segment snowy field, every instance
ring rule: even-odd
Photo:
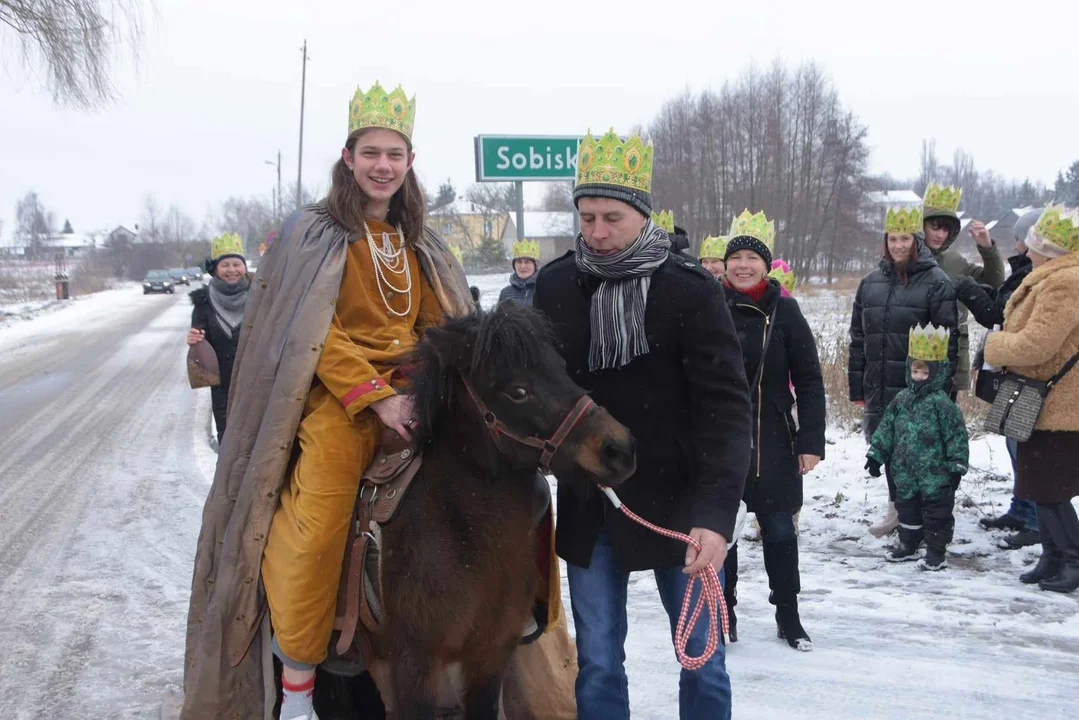
[[[133,286],[96,294],[0,329],[0,536],[5,549],[0,562],[0,716],[16,718],[155,718],[163,693],[181,688],[186,602],[202,504],[216,459],[208,444],[209,396],[185,387],[183,334],[191,314],[184,295],[145,297]],[[1001,439],[981,436],[972,443],[972,473],[962,485],[949,569],[937,575],[882,561],[886,545],[865,531],[887,503],[884,482],[866,476],[862,437],[833,429],[825,460],[806,480],[806,503],[800,521],[803,623],[816,644],[813,653],[797,653],[776,638],[760,550],[750,530],[742,540],[738,643],[727,651],[737,718],[1072,718],[1079,695],[1079,595],[1062,596],[1019,584],[1016,576],[1037,559],[1037,547],[1014,552],[997,549],[1001,534],[982,531],[976,520],[1002,511],[1011,492],[1010,465]],[[634,718],[676,719],[678,667],[651,574],[639,573],[631,578],[627,661]],[[803,303],[815,329],[845,333],[844,298],[822,293]],[[508,274],[472,277],[486,307],[494,304]]]

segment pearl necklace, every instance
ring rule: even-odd
[[[412,281],[408,256],[406,252],[403,231],[399,224],[396,229],[402,245],[395,249],[388,233],[383,232],[381,248],[377,245],[365,220],[364,227],[373,263],[378,290],[389,315],[399,317],[404,317],[410,314],[412,307]],[[402,312],[395,310],[391,305],[386,295],[387,290],[395,295],[407,294],[407,308]],[[400,288],[394,285],[387,276],[387,272],[391,275],[399,276],[403,275],[405,283],[404,287]]]

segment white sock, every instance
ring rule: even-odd
[[[283,679],[283,696],[280,716],[281,720],[305,719],[313,715],[313,691],[315,680],[313,676],[303,684],[293,685]]]

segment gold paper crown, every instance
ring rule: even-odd
[[[789,292],[793,292],[796,284],[796,274],[783,259],[775,259],[772,264],[772,268],[768,276],[774,278]]]
[[[525,239],[513,243],[512,250],[512,256],[514,260],[519,259],[531,259],[538,262],[540,253],[539,245],[537,241]]]
[[[729,232],[729,240],[739,236],[747,236],[752,237],[760,241],[768,248],[770,252],[774,252],[775,236],[774,221],[768,220],[763,211],[752,214],[745,208],[742,213],[732,221]]]
[[[915,325],[909,330],[908,352],[909,358],[931,362],[940,362],[946,360],[948,356],[950,333],[949,329],[928,324],[924,326]]]
[[[953,213],[957,212],[963,192],[962,187],[946,186],[936,183],[930,183],[925,190],[923,201],[923,208],[947,211]]]
[[[579,146],[577,168],[577,185],[595,183],[622,186],[645,192],[651,192],[653,161],[653,147],[651,141],[646,145],[636,133],[624,141],[612,129],[597,141],[589,130]]]
[[[463,253],[461,249],[455,245],[451,244],[449,246],[452,254],[453,254],[459,264],[463,265]]]
[[[1033,229],[1043,240],[1063,250],[1070,252],[1079,252],[1079,210],[1060,205],[1051,204],[1043,212]]]
[[[674,234],[674,223],[673,212],[669,210],[664,210],[659,213],[652,212],[652,219],[654,223],[669,234]]]
[[[885,221],[885,232],[892,234],[913,234],[923,231],[922,211],[920,207],[910,207],[898,209],[892,208],[887,209]]]
[[[215,261],[226,255],[234,255],[245,256],[245,251],[244,242],[238,234],[234,233],[225,233],[214,238],[211,245],[211,259]]]
[[[716,258],[720,259],[724,258],[728,240],[727,236],[708,236],[703,239],[700,247],[699,258]]]
[[[415,95],[410,101],[400,85],[392,92],[388,94],[378,81],[365,93],[361,89],[357,89],[350,103],[349,118],[349,134],[357,130],[367,128],[385,128],[393,130],[403,135],[411,142],[415,118]]]

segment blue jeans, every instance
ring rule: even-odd
[[[601,531],[593,551],[589,569],[567,564],[567,574],[576,633],[579,670],[576,683],[578,720],[621,720],[630,718],[628,682],[624,667],[625,655],[624,645],[628,630],[626,605],[629,574],[620,570],[607,531]],[[721,643],[710,661],[698,671],[681,670],[679,689],[679,720],[729,720],[731,716],[731,685],[725,666],[725,649]],[[682,565],[653,570],[663,607],[668,614],[673,637],[689,577],[682,572]],[[688,643],[687,654],[694,656],[702,654],[707,640],[708,620],[703,616],[698,622]]]
[[[1019,498],[1014,492],[1007,514],[1024,522],[1024,528],[1039,532],[1037,513],[1037,504],[1033,501]],[[1013,478],[1017,478],[1017,453],[1018,441],[1008,438],[1006,443],[1013,467]]]
[[[754,513],[761,530],[761,538],[763,543],[774,543],[788,541],[796,537],[792,512],[758,512]]]

